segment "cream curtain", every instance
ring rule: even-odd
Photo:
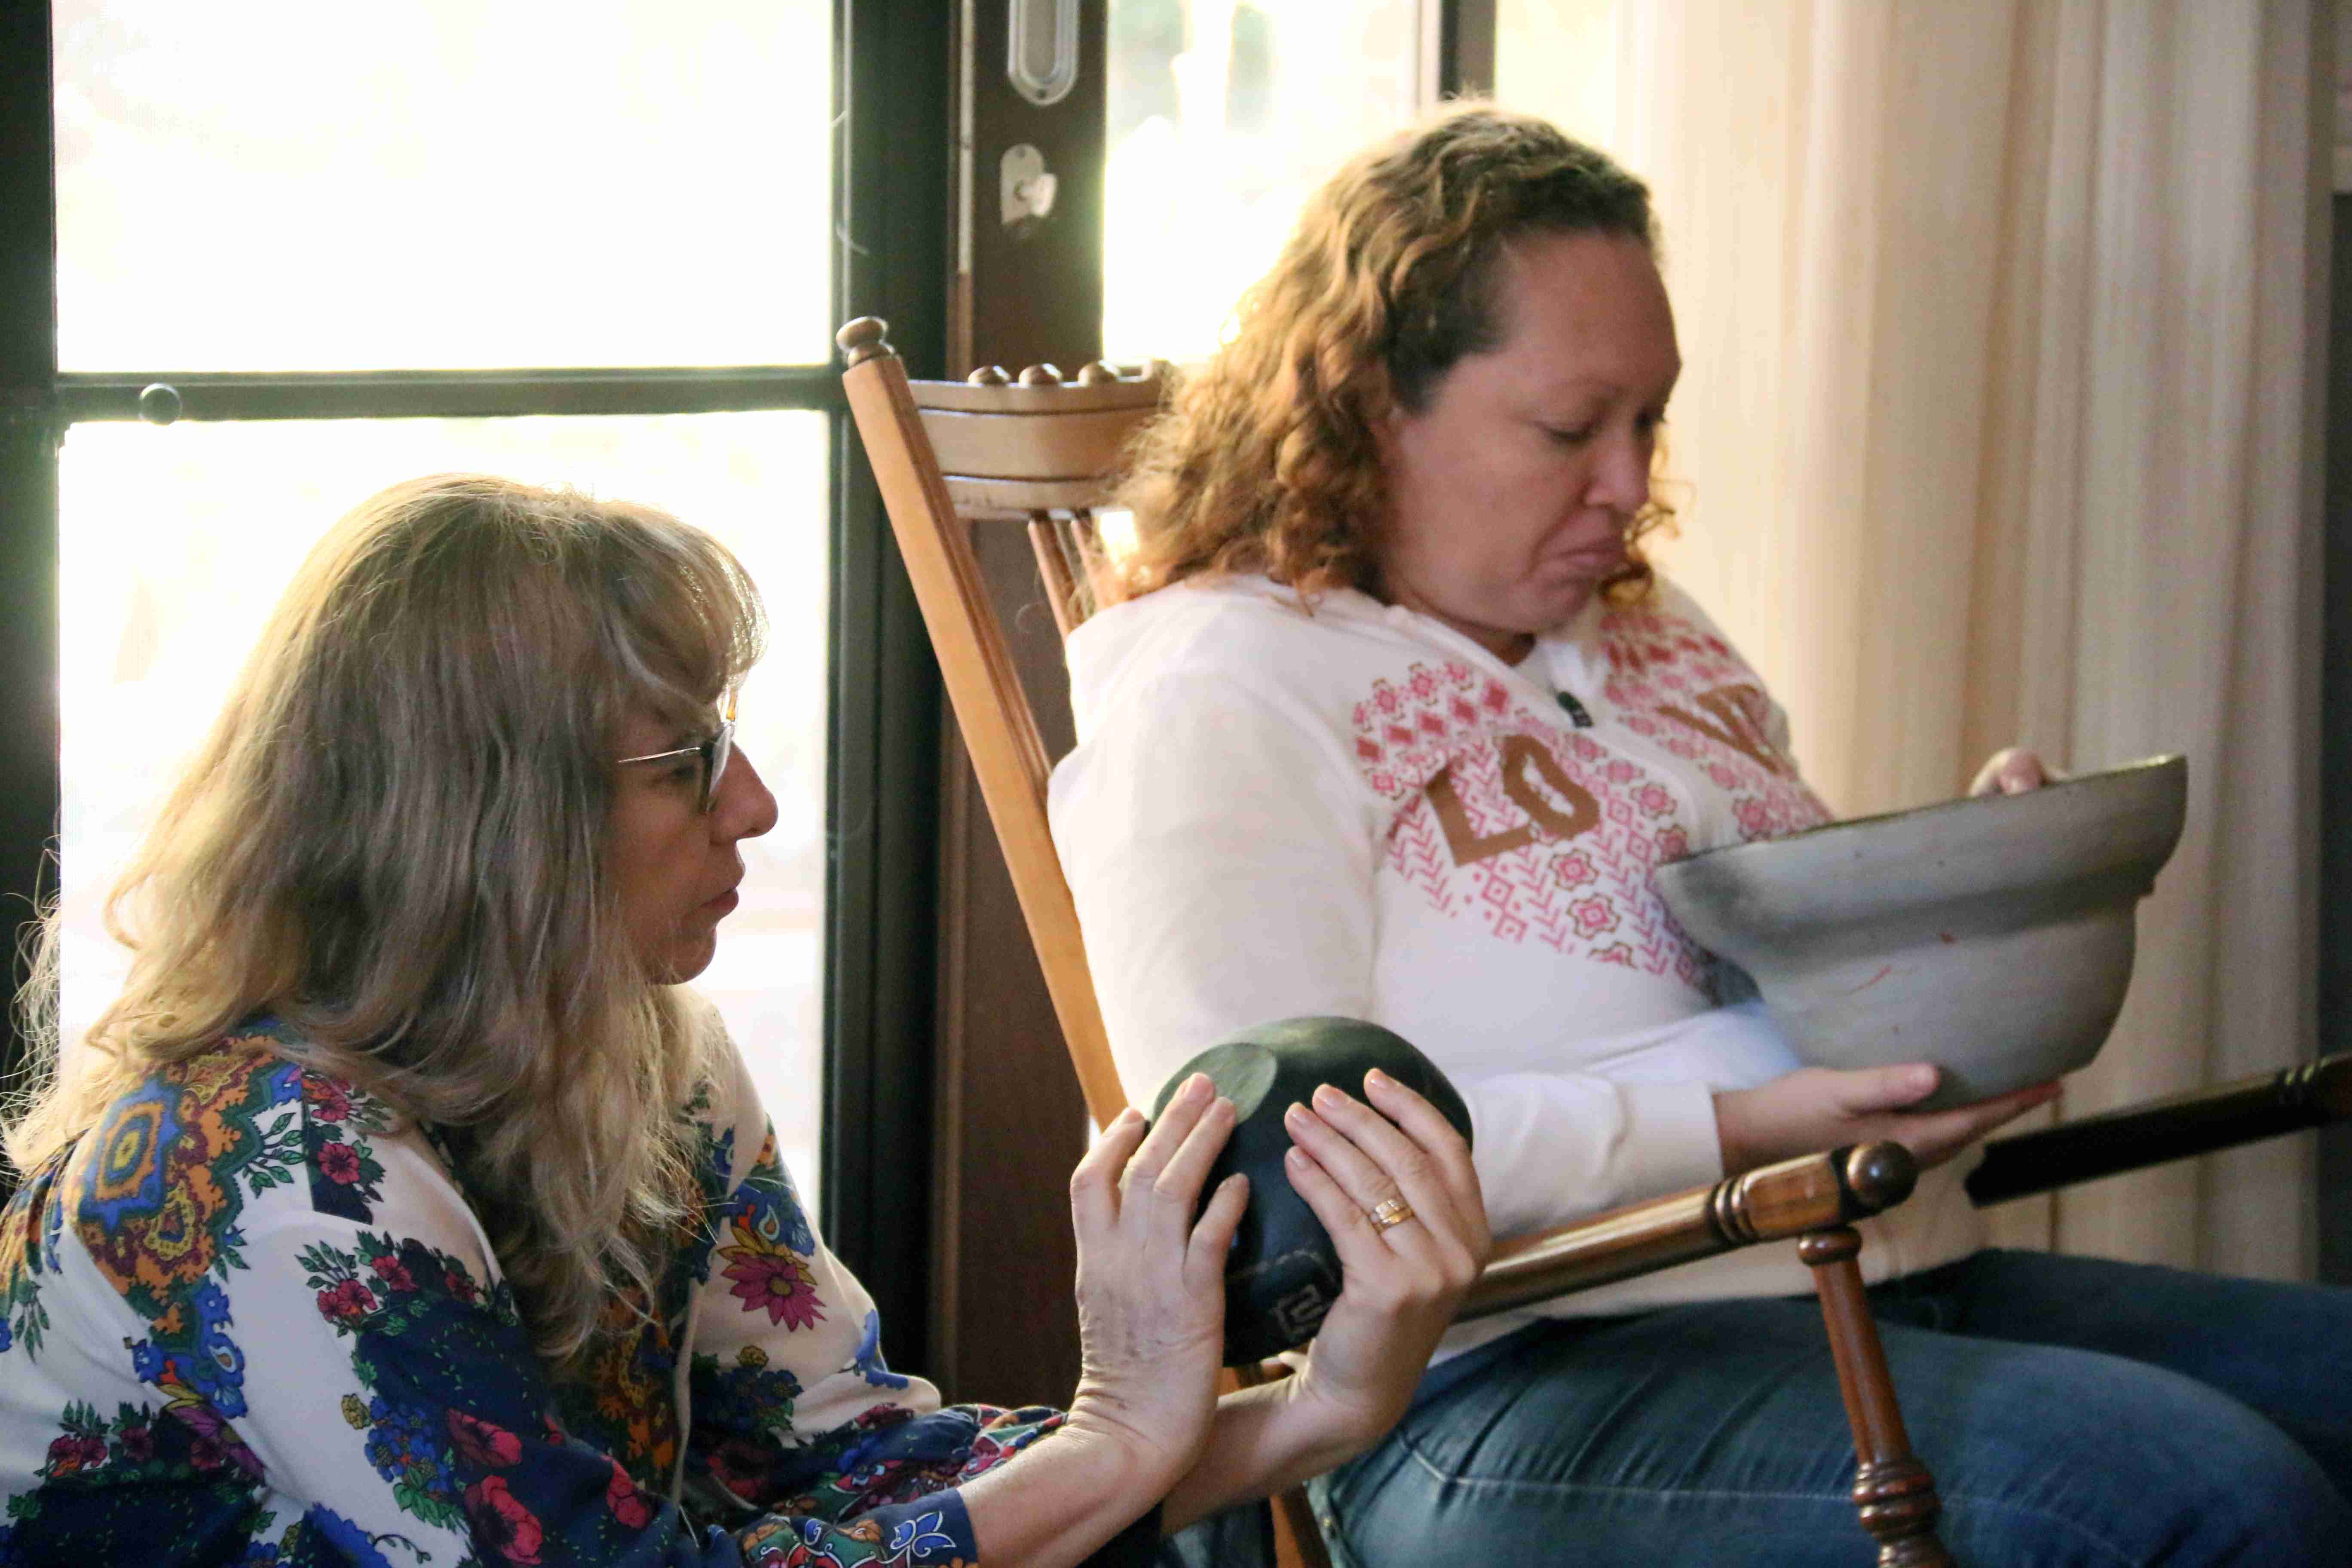
[[[1687,370],[1670,418],[1685,527],[1663,557],[1749,653],[1790,708],[1807,771],[1841,809],[1864,812],[1950,796],[1990,750],[2015,740],[2074,770],[2176,750],[2190,756],[2192,795],[2184,843],[2140,916],[2141,956],[2126,1013],[2098,1064],[2071,1081],[2064,1109],[2078,1115],[2303,1059],[2314,1050],[2318,491],[2333,20],[2326,0],[1790,1],[1633,0],[1570,7],[1584,37],[1605,9],[1617,56],[1610,142],[1656,187]],[[2308,1140],[2295,1139],[2013,1206],[1996,1217],[2005,1240],[2272,1277],[2307,1278],[2313,1262]],[[1506,75],[1502,95],[1574,124],[1591,104],[1549,104]]]

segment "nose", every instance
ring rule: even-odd
[[[725,772],[719,778],[711,813],[714,836],[726,842],[763,836],[777,825],[778,804],[747,754],[739,747],[734,752]]]
[[[1612,433],[1599,454],[1587,498],[1590,503],[1603,506],[1630,518],[1648,502],[1654,440],[1645,433],[1630,429]]]

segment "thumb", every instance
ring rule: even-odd
[[[1931,1064],[1917,1063],[1853,1070],[1846,1074],[1844,1100],[1848,1112],[1856,1114],[1895,1110],[1916,1103],[1934,1092],[1939,1079],[1938,1069]]]

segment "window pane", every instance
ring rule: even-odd
[[[1496,8],[1496,100],[1506,105],[1550,119],[1568,133],[1600,148],[1617,151],[1617,81],[1623,69],[1620,55],[1618,0],[1498,0]]]
[[[351,505],[396,479],[456,468],[493,472],[656,504],[718,534],[740,555],[761,588],[772,624],[769,652],[742,691],[738,735],[780,803],[777,829],[742,845],[749,875],[699,988],[719,1005],[757,1079],[794,1176],[814,1194],[818,1163],[828,578],[826,417],[816,413],[765,413],[680,416],[74,426],[62,452],[63,900],[68,924],[63,1007],[70,1038],[115,994],[126,965],[99,923],[100,904],[184,753],[199,741],[257,630],[309,544]]]
[[[1110,358],[1199,360],[1213,348],[1239,294],[1272,264],[1307,195],[1349,153],[1415,116],[1421,98],[1423,0],[1109,0],[1104,342]]]
[[[583,0],[562,6],[437,0],[362,7],[285,0],[192,5],[181,0],[56,0],[60,353],[68,371],[277,370],[816,363],[827,358],[832,0]]]

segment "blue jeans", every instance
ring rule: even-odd
[[[2271,1284],[2098,1260],[1990,1251],[1871,1291],[1907,1427],[1945,1504],[1937,1532],[1961,1563],[1990,1568],[2043,1564],[2352,1564],[2352,1290]],[[1309,1488],[1336,1562],[1347,1568],[1424,1568],[1429,1563],[1646,1564],[1869,1564],[1875,1553],[1850,1503],[1853,1447],[1816,1303],[1795,1298],[1701,1303],[1630,1317],[1538,1324],[1432,1373],[1416,1405],[1388,1439]]]

